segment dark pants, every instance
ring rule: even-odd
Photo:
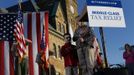
[[[21,75],[21,73],[19,61],[19,56],[15,56],[15,75]]]
[[[40,75],[47,75],[44,69],[42,68],[40,68]]]
[[[19,56],[15,56],[15,75],[28,75],[28,58],[23,58],[20,64],[19,61]]]
[[[21,70],[21,75],[28,75],[28,57],[24,58],[23,57],[21,64],[20,62]]]
[[[126,64],[126,66],[128,70],[129,75],[134,75],[134,63],[130,63],[132,64]]]

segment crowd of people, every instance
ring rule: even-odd
[[[64,38],[65,44],[61,47],[60,51],[61,55],[62,56],[64,57],[65,75],[92,75],[94,74],[94,70],[95,68],[99,69],[103,68],[103,60],[101,58],[100,51],[99,47],[98,42],[93,32],[92,28],[89,27],[85,25],[78,25],[80,26],[76,29],[72,39],[70,34],[71,33],[66,33],[64,34]],[[15,54],[13,54],[15,58],[15,75],[27,75],[28,73],[28,55],[26,54],[23,59],[20,60],[19,57],[16,51],[17,51],[17,47],[16,47],[18,43],[16,42],[14,43],[13,43],[11,51],[11,52]],[[125,44],[124,46],[125,50],[123,54],[123,57],[125,61],[126,66],[128,73],[128,75],[134,75],[134,46],[128,45],[130,44]],[[45,63],[41,60],[41,58],[43,53],[41,51],[37,56],[36,62],[39,64]],[[43,73],[45,69],[42,68],[41,71],[42,74],[40,75],[44,75],[46,73]],[[32,43],[31,42],[31,41],[26,40],[27,44],[28,43],[26,46],[28,47],[28,44]],[[70,42],[73,40],[75,43],[76,41],[76,45],[74,45]],[[19,60],[20,61],[22,62],[20,64]],[[41,66],[39,65],[41,68],[42,66],[41,64]]]
[[[60,51],[61,55],[62,56],[64,57],[65,73],[65,75],[93,75],[94,73],[94,68],[102,68],[103,62],[102,64],[102,60],[100,54],[98,43],[92,29],[90,27],[83,25],[79,25],[79,26],[75,31],[73,38],[70,37],[72,36],[68,33],[65,33],[64,36],[65,44],[62,46]],[[125,44],[124,46],[125,50],[123,54],[123,57],[125,61],[126,67],[128,71],[128,75],[134,75],[134,47],[129,44]],[[26,75],[28,70],[28,57],[29,56],[25,55],[25,58],[21,60],[23,62],[19,63],[18,54],[13,54],[16,58],[15,60],[16,64],[15,75]],[[13,51],[17,51],[16,48],[17,43],[18,42],[14,43],[11,50],[14,53],[18,53]],[[75,43],[76,41],[76,45],[74,45],[71,43],[72,39]]]
[[[90,27],[83,25],[79,25],[79,26],[75,31],[73,38],[71,39],[71,36],[69,33],[64,34],[64,37],[65,43],[62,47],[60,51],[62,56],[64,57],[65,69],[65,75],[93,75],[94,73],[94,68],[102,68],[103,62],[101,58],[99,50],[99,46],[97,44],[96,38],[94,34],[92,29]],[[127,68],[128,74],[129,75],[134,75],[134,50],[133,46],[128,45],[130,44],[125,44],[124,46],[125,50],[123,54],[123,59],[124,57],[126,65],[125,67]],[[71,40],[72,40],[77,43],[75,44],[77,45],[72,45],[71,42]]]
[[[71,40],[72,40],[70,35],[71,34],[67,33],[64,35],[65,43],[62,47],[60,53],[61,51],[61,55],[64,57],[65,69],[65,74],[68,75],[93,75],[94,71],[93,71],[97,66],[97,68],[101,66],[99,65],[102,65],[102,62],[99,51],[99,48],[97,44],[97,41],[92,29],[90,27],[83,25],[79,25],[79,26],[75,31],[73,38],[73,41],[76,42],[76,46],[71,44]]]

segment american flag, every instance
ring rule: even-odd
[[[47,27],[45,30],[43,25],[42,35],[40,47],[43,53],[42,57],[41,58],[42,62],[43,60],[43,66],[46,70],[48,67],[48,38],[47,40],[48,35],[47,32],[44,31],[48,31]],[[47,37],[46,38],[46,36],[47,36]]]
[[[17,50],[19,51],[17,51],[21,59],[23,56],[26,52],[26,45],[24,35],[24,29],[22,21],[23,23],[23,15],[20,9],[18,12],[18,14],[17,19],[15,24],[14,35],[16,39],[17,43],[18,41]]]
[[[45,49],[46,60],[48,61],[49,56],[48,51],[49,53],[48,48],[48,15],[49,17],[48,12],[33,12],[29,13],[25,13],[23,16],[24,29],[25,28],[24,34],[26,37],[27,38],[31,40],[32,42],[33,43],[28,46],[29,50],[28,48],[29,52],[28,51],[29,55],[29,68],[30,66],[29,71],[29,75],[38,75],[40,73],[39,70],[38,64],[34,61],[36,61],[36,58],[37,54],[41,51],[40,44],[41,46],[42,33],[44,32],[42,32],[44,29],[45,41],[44,39],[45,43],[45,45],[46,51]]]
[[[30,12],[32,13],[28,12],[30,13],[23,13],[23,17],[24,31],[25,38],[27,38],[32,41],[32,44],[29,44],[28,49],[29,66],[29,75],[39,75],[39,69],[38,64],[34,61],[36,61],[36,57],[37,53],[41,50],[40,47],[42,35],[43,26],[44,24],[45,39],[46,45],[45,43],[46,51],[47,60],[48,58],[48,31],[48,12]],[[14,66],[13,62],[14,62],[10,52],[9,52],[11,48],[11,46],[9,42],[10,41],[0,41],[0,74],[3,75],[14,75]],[[17,14],[12,14],[11,16],[15,15],[16,17],[14,18],[15,22],[14,22],[13,26],[14,26],[15,29],[15,27],[14,24],[15,24],[16,24],[16,22]],[[5,15],[7,15],[6,13]],[[6,18],[5,20],[7,20]],[[2,38],[3,40],[3,37]]]

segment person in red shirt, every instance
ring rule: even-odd
[[[125,44],[125,52],[123,53],[123,57],[125,60],[126,66],[128,69],[128,71],[129,75],[134,75],[134,51],[132,50],[130,45],[129,44]]]
[[[65,44],[62,46],[60,52],[62,57],[63,55],[64,59],[65,71],[66,75],[78,75],[78,60],[76,46],[71,44],[71,37],[69,33],[65,33],[64,36]]]

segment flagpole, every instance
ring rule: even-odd
[[[20,10],[22,8],[21,5],[22,0],[20,0],[18,1],[19,5]]]
[[[99,30],[101,38],[102,46],[104,55],[105,67],[108,68],[108,64],[107,60],[106,49],[105,41],[103,29],[104,28],[100,27]]]

